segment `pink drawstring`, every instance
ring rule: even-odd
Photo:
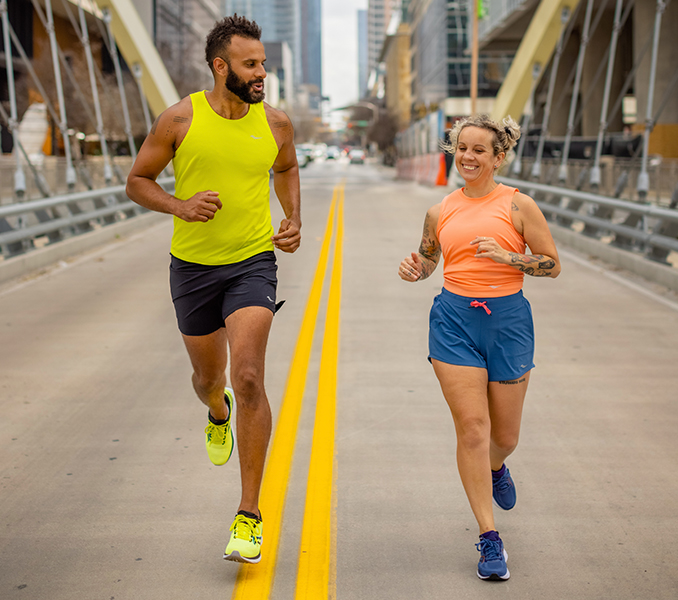
[[[488,315],[491,315],[491,311],[486,305],[486,301],[480,302],[476,300],[473,300],[470,304],[471,307],[480,307],[484,308]]]

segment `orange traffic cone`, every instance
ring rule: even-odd
[[[438,186],[447,186],[447,170],[445,157],[445,153],[440,153],[440,157],[438,174],[436,178],[435,185]]]

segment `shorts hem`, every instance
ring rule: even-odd
[[[442,363],[451,365],[456,366],[463,366],[479,368],[487,370],[487,367],[483,365],[463,363],[461,362],[451,362],[450,360],[441,358],[437,356],[429,354],[428,361],[430,362],[434,359]]]
[[[532,366],[526,369],[516,376],[498,378],[492,379],[488,378],[488,383],[490,382],[513,381],[522,377],[528,373],[535,368],[534,363]]]
[[[253,301],[234,307],[230,310],[224,316],[224,321],[230,316],[239,310],[244,308],[255,307],[260,307],[268,309],[275,315],[275,304],[271,306],[262,302],[257,301]]]

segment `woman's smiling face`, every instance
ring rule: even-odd
[[[458,171],[462,176],[467,185],[481,186],[493,180],[495,165],[500,164],[504,156],[503,152],[495,156],[493,148],[493,132],[479,127],[470,126],[463,128],[459,135],[455,157],[455,164]]]

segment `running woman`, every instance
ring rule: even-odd
[[[179,327],[193,367],[192,383],[197,396],[208,408],[205,448],[214,465],[225,465],[233,451],[232,410],[237,403],[237,430],[242,488],[241,499],[223,558],[252,564],[260,561],[263,527],[258,501],[271,425],[271,413],[264,386],[264,365],[266,345],[276,305],[277,268],[274,248],[291,254],[300,246],[300,188],[292,125],[286,114],[264,103],[265,53],[258,24],[233,14],[216,23],[206,39],[206,59],[214,78],[214,89],[194,93],[167,109],[157,118],[136,159],[127,181],[127,196],[148,209],[174,215],[174,231],[171,244],[170,285]],[[276,234],[271,224],[269,170],[273,170],[274,188],[285,214]],[[171,160],[177,181],[174,195],[165,192],[155,180]],[[225,386],[228,349],[230,348],[232,389]]]
[[[450,133],[449,150],[455,154],[455,165],[466,183],[427,211],[419,251],[401,261],[398,275],[409,283],[428,278],[435,269],[442,253],[444,264],[444,288],[435,299],[430,313],[429,358],[453,417],[456,432],[458,470],[469,502],[479,526],[480,542],[476,545],[481,554],[476,575],[482,579],[508,580],[507,554],[494,522],[492,499],[501,509],[510,510],[516,503],[515,484],[504,462],[518,444],[523,404],[533,363],[534,337],[531,309],[522,292],[524,275],[556,278],[561,271],[558,254],[545,218],[534,201],[517,190],[495,182],[494,175],[520,136],[519,126],[509,116],[500,124],[483,115],[470,117],[457,123]]]

